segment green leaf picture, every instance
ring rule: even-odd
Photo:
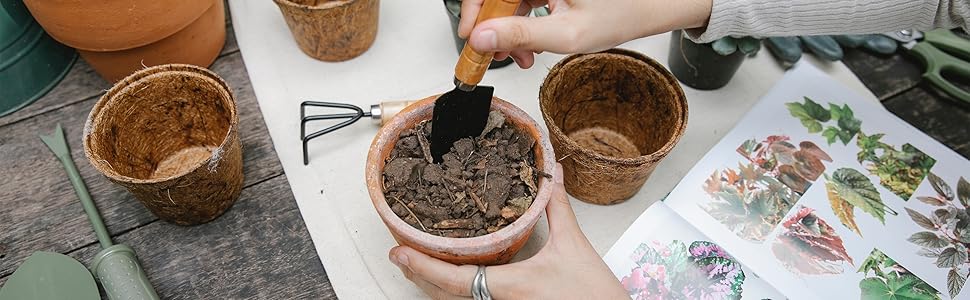
[[[970,198],[970,187],[965,178],[961,177],[956,181],[956,193],[944,179],[932,173],[927,173],[928,181],[937,195],[922,195],[917,197],[933,214],[924,214],[914,209],[906,208],[907,213],[912,221],[925,230],[913,233],[906,241],[922,247],[917,254],[934,260],[933,263],[939,268],[947,270],[947,284],[949,296],[954,299],[959,295],[970,273],[970,257],[968,257],[968,248],[970,248],[970,208],[964,200]]]
[[[885,299],[898,300],[928,300],[941,299],[940,293],[931,286],[877,249],[874,249],[862,264],[858,271],[866,276],[859,284],[862,300],[880,300]]]
[[[825,108],[808,97],[804,97],[803,103],[793,102],[785,104],[791,115],[799,120],[809,133],[817,133],[821,132],[830,146],[837,141],[841,141],[846,146],[856,134],[860,132],[861,128],[861,121],[854,117],[854,113],[848,105],[838,106],[834,104],[829,104],[829,109]],[[825,126],[823,131],[823,124],[830,124]]]
[[[854,169],[848,168],[840,168],[834,172],[831,177],[826,174],[826,186],[828,197],[834,213],[846,227],[854,231],[861,236],[862,235],[854,220],[854,208],[858,208],[885,224],[885,215],[888,213],[892,215],[898,215],[898,213],[883,202],[879,193],[874,186],[865,175]]]
[[[899,151],[894,147],[880,141],[884,134],[866,135],[860,132],[857,141],[860,151],[857,155],[857,160],[868,170],[870,174],[878,176],[882,185],[907,202],[919,185],[936,161],[918,149],[909,144],[904,144]],[[952,193],[948,196],[952,198]]]

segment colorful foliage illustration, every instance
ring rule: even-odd
[[[847,105],[839,106],[830,103],[828,110],[808,97],[804,97],[804,103],[794,102],[785,104],[792,116],[798,118],[804,127],[805,126],[809,133],[821,133],[826,138],[829,145],[833,144],[836,140],[841,141],[846,146],[856,134],[860,132],[861,128],[861,121],[854,117],[854,113]]]
[[[652,244],[642,243],[630,257],[637,263],[630,274],[621,278],[621,283],[631,296],[637,299],[740,299],[745,278],[741,265],[716,244],[704,241],[694,241],[688,248],[683,242],[675,240],[664,246],[655,240]]]
[[[767,236],[781,221],[797,200],[825,170],[824,161],[831,161],[831,157],[812,142],[801,142],[797,147],[789,142],[789,136],[770,136],[763,141],[747,140],[737,148],[737,152],[747,159],[748,163],[739,163],[738,169],[716,170],[705,182],[703,188],[714,200],[703,208],[713,217],[744,239],[751,241],[764,241]]]
[[[968,258],[968,248],[970,248],[970,206],[970,183],[962,176],[957,183],[956,194],[944,180],[932,173],[928,173],[928,179],[937,195],[916,197],[922,202],[935,207],[933,213],[928,216],[914,210],[906,208],[907,213],[915,223],[926,230],[912,234],[908,241],[922,247],[918,254],[925,257],[936,259],[935,265],[939,268],[948,269],[947,278],[947,286],[950,297],[956,297],[962,289],[970,273],[970,258]]]
[[[737,148],[737,152],[757,166],[766,171],[799,194],[804,194],[814,181],[826,170],[822,161],[832,162],[831,157],[815,144],[809,141],[800,142],[798,147],[788,142],[790,138],[786,136],[773,135],[760,142],[754,139],[747,140]]]
[[[861,236],[862,235],[854,219],[854,209],[858,208],[885,224],[885,214],[898,215],[898,213],[883,202],[879,193],[867,177],[855,169],[847,168],[840,168],[834,172],[832,176],[825,174],[828,198],[835,215],[840,219],[841,223]]]
[[[862,300],[930,300],[941,299],[939,292],[935,289],[889,257],[877,249],[874,249],[869,256],[862,263],[858,271],[866,276],[859,284]]]
[[[839,274],[843,272],[843,263],[853,264],[852,259],[845,250],[842,239],[827,222],[816,216],[812,208],[800,206],[794,215],[785,221],[781,232],[772,246],[772,252],[781,263],[793,273],[806,275]]]
[[[857,119],[850,107],[846,103],[841,106],[830,103],[828,109],[804,96],[804,101],[785,103],[791,115],[799,120],[809,133],[821,133],[830,145],[839,140],[846,146],[858,134],[857,144],[861,151],[857,155],[858,162],[864,165],[870,174],[880,178],[880,184],[907,201],[931,168],[935,164],[935,160],[911,145],[906,143],[898,150],[893,146],[879,141],[886,134],[879,134],[867,135],[861,131],[861,120]]]
[[[880,177],[880,184],[907,201],[934,164],[935,160],[910,144],[904,144],[899,151],[894,147],[880,141],[884,134],[866,135],[860,132],[857,141],[860,151],[857,155],[857,160],[865,166],[869,173]]]

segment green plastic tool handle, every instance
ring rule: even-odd
[[[951,31],[946,29],[938,29],[924,33],[924,42],[927,42],[951,54],[956,56],[965,61],[970,61],[970,40],[965,39],[958,36]]]
[[[80,199],[83,207],[95,232],[101,246],[104,249],[111,247],[113,243],[101,217],[90,195],[76,166],[71,157],[70,150],[65,138],[62,127],[58,124],[53,135],[48,136],[40,135],[43,141],[61,162],[64,167],[77,195]]]
[[[947,73],[957,77],[966,82],[970,82],[970,62],[964,61],[952,56],[928,43],[917,43],[912,49],[916,56],[922,60],[926,66],[926,71],[922,76],[936,87],[953,97],[969,104],[970,104],[970,92],[962,89],[943,77],[943,73]]]
[[[92,263],[92,272],[102,286],[109,299],[114,300],[126,300],[130,299],[149,300],[159,300],[158,296],[139,263],[133,249],[125,245],[118,244],[105,249],[96,255]]]

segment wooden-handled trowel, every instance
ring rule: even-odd
[[[442,162],[442,156],[450,150],[454,142],[462,138],[477,136],[483,131],[486,125],[494,88],[486,86],[478,86],[493,59],[494,52],[481,53],[473,49],[467,42],[462,51],[455,69],[455,76],[454,81],[456,88],[449,92],[442,95],[436,100],[433,113],[430,146],[431,153],[435,162]],[[486,0],[477,16],[476,24],[488,19],[513,15],[519,6],[522,0]]]

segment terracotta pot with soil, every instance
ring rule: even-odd
[[[169,36],[189,25],[213,5],[213,1],[197,0],[143,0],[109,1],[55,0],[24,0],[34,17],[52,37],[62,43],[80,50],[95,51],[117,51],[147,45]]]
[[[142,46],[116,51],[91,51],[79,49],[79,53],[106,81],[115,82],[144,67],[166,64],[188,64],[206,67],[212,64],[218,56],[225,42],[226,35],[224,2],[220,0],[201,0],[197,2],[211,2],[211,6],[195,19],[191,20],[187,25],[169,36]]]
[[[333,62],[349,60],[360,55],[370,48],[376,38],[378,25],[379,7],[379,0],[273,0],[279,7],[290,30],[300,49],[309,56],[319,60]]]
[[[620,49],[612,49],[600,53],[573,55],[562,60],[551,69],[540,88],[539,103],[558,160],[563,166],[565,187],[569,194],[586,202],[605,205],[622,202],[636,194],[658,164],[675,146],[684,132],[688,116],[688,109],[685,95],[675,78],[659,63],[637,52]]]
[[[489,265],[507,263],[525,244],[550,198],[552,182],[549,176],[555,165],[552,147],[536,122],[520,109],[498,98],[493,98],[488,126],[480,137],[460,139],[439,164],[431,163],[428,140],[435,95],[409,106],[381,128],[370,148],[365,173],[369,194],[379,215],[397,242],[437,258],[456,264],[480,264]]]
[[[235,101],[227,84],[214,73],[196,66],[172,64],[147,68],[129,76],[111,88],[96,104],[89,115],[83,138],[85,154],[93,166],[111,181],[126,188],[151,211],[161,219],[181,225],[190,225],[204,223],[216,218],[232,205],[239,195],[243,184],[242,157]]]

